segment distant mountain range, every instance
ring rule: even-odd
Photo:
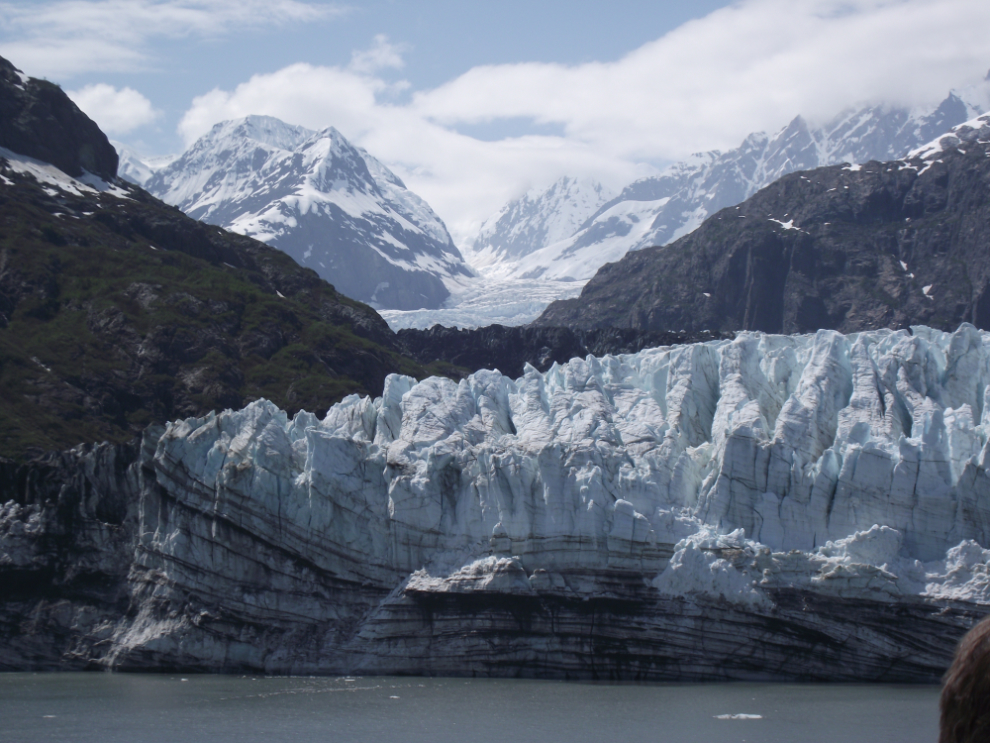
[[[556,301],[538,319],[535,324],[579,328],[625,328],[680,332],[756,330],[772,333],[806,333],[828,328],[845,332],[924,325],[954,331],[963,321],[990,330],[990,113],[962,124],[901,160],[825,167],[785,176],[739,205],[722,210],[707,219],[699,229],[669,245],[631,252],[619,261],[602,267],[576,299]]]
[[[130,146],[111,139],[111,143],[118,153],[119,161],[117,176],[141,187],[159,170],[169,165],[177,159],[178,155],[169,155],[158,157],[149,157],[143,156]]]
[[[699,153],[666,169],[661,175],[639,179],[593,211],[570,235],[554,241],[530,227],[534,214],[575,213],[588,201],[561,204],[559,183],[542,194],[531,194],[502,208],[487,224],[494,221],[499,229],[484,231],[473,248],[493,256],[482,271],[503,277],[588,280],[605,263],[617,261],[629,251],[666,244],[696,229],[708,216],[728,206],[734,206],[771,183],[792,172],[834,164],[893,160],[985,110],[982,89],[963,95],[952,93],[936,107],[911,110],[902,108],[870,107],[847,111],[819,128],[799,116],[772,137],[764,133],[750,134],[736,150]],[[527,251],[516,236],[532,237]]]
[[[984,111],[986,86],[951,94],[937,106],[910,110],[885,106],[851,109],[818,128],[799,116],[774,135],[751,133],[736,150],[699,153],[655,176],[631,182],[617,195],[595,180],[563,177],[544,190],[533,190],[504,206],[483,224],[477,237],[459,253],[440,218],[382,164],[331,128],[317,132],[258,115],[219,124],[178,158],[149,161],[120,144],[121,174],[194,217],[268,242],[317,272],[344,293],[384,311],[394,327],[427,327],[435,322],[469,327],[493,322],[526,323],[552,298],[574,294],[576,282],[586,282],[602,265],[619,260],[629,251],[671,242],[697,228],[710,214],[737,204],[786,174],[832,164],[891,160]],[[548,282],[544,291],[533,291],[533,281]]]
[[[410,309],[440,306],[450,294],[444,281],[472,276],[443,223],[425,201],[407,189],[400,179],[364,150],[353,146],[333,127],[316,132],[269,117],[253,116],[218,124],[177,159],[157,170],[125,155],[128,176],[143,184],[148,191],[193,217],[260,240],[282,250],[303,266],[311,268],[344,294],[379,308]]]

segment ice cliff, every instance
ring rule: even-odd
[[[267,401],[149,431],[132,464],[87,461],[79,495],[67,508],[95,546],[73,546],[77,572],[117,572],[113,601],[80,594],[38,597],[23,578],[34,569],[56,571],[42,537],[67,530],[55,504],[22,493],[0,510],[0,576],[20,575],[19,592],[2,606],[6,668],[87,663],[120,668],[181,667],[227,670],[465,673],[630,678],[728,678],[937,679],[961,633],[989,608],[990,335],[965,324],[952,335],[928,329],[784,337],[745,332],[730,340],[653,349],[628,356],[578,359],[512,380],[495,371],[480,371],[459,382],[390,376],[381,399],[346,397],[321,420],[303,411],[291,419]],[[115,546],[128,570],[109,568],[97,526],[100,499],[123,489],[129,502],[115,529],[132,535]],[[31,632],[10,630],[18,613],[32,616],[34,634],[68,637],[56,658],[38,660]],[[120,472],[112,486],[100,471]]]

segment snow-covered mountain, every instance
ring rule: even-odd
[[[514,262],[533,251],[533,247],[553,244],[570,237],[607,202],[616,194],[595,180],[569,178],[564,176],[545,190],[532,189],[522,197],[504,205],[501,210],[484,222],[478,235],[466,253],[473,266],[477,268]]]
[[[141,187],[158,171],[174,162],[178,156],[170,155],[155,157],[147,157],[143,156],[130,146],[111,139],[111,143],[119,155],[118,176]]]
[[[439,306],[450,294],[444,282],[473,274],[452,242],[444,224],[425,201],[407,189],[400,179],[363,149],[353,146],[333,127],[317,132],[285,123],[272,117],[254,116],[218,124],[171,164],[152,175],[145,183],[147,190],[195,218],[259,239],[290,254],[301,265],[311,268],[345,294],[378,307],[407,310]]]
[[[713,212],[737,204],[789,172],[845,162],[892,161],[983,111],[982,90],[975,90],[965,100],[954,92],[936,107],[911,110],[902,108],[874,107],[846,111],[827,124],[816,128],[799,116],[774,135],[754,132],[735,150],[704,152],[669,167],[660,175],[637,180],[591,215],[572,235],[555,243],[533,241],[528,256],[517,250],[518,258],[504,258],[499,266],[488,269],[509,277],[588,280],[604,263],[618,261],[627,251],[668,243],[694,230]]]

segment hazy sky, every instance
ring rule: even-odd
[[[390,166],[443,217],[460,240],[506,200],[565,175],[597,177],[615,188],[696,150],[734,147],[751,131],[778,129],[797,114],[822,120],[851,105],[879,102],[914,105],[937,102],[952,88],[980,83],[990,67],[990,4],[984,0],[769,0],[653,2],[386,0],[344,4],[298,0],[34,0],[0,3],[0,53],[29,74],[57,81],[111,136],[150,156],[180,151],[218,121],[258,112],[316,129],[331,125]]]

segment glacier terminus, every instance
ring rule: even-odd
[[[990,608],[990,334],[964,324],[953,334],[928,329],[780,336],[745,331],[730,339],[578,360],[514,378],[482,370],[460,381],[389,376],[381,398],[347,397],[320,419],[304,411],[291,418],[268,401],[147,430],[140,445],[81,446],[21,473],[20,497],[0,507],[0,575],[10,596],[0,615],[0,668],[176,669],[284,673],[411,673],[575,678],[937,681],[960,635]],[[43,575],[54,588],[38,590]]]

